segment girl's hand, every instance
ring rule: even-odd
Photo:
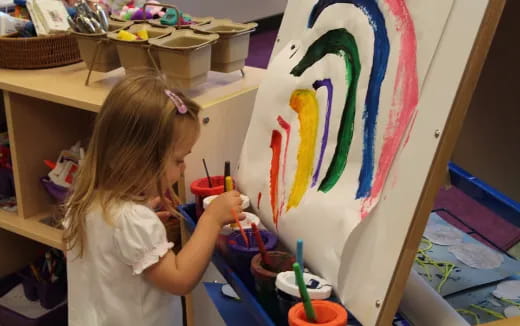
[[[156,214],[162,221],[166,221],[168,218],[172,216],[170,212],[164,209],[161,202],[161,198],[158,196],[148,201],[147,206],[153,210]]]
[[[215,219],[218,224],[221,226],[236,222],[231,211],[232,209],[238,216],[241,221],[244,217],[242,214],[242,200],[240,197],[240,193],[236,191],[230,191],[221,195],[214,199],[206,209],[204,214],[208,214],[211,218]]]

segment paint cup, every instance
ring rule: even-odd
[[[239,231],[239,226],[232,226],[231,224],[223,227],[219,235],[217,243],[217,248],[224,256],[228,256],[228,244],[227,246],[228,236],[234,231]],[[240,221],[241,226],[245,230],[251,229],[251,224],[254,223],[260,227],[260,219],[254,214],[247,212],[242,212],[245,216],[244,220]]]
[[[240,196],[242,200],[242,209],[245,210],[249,208],[250,204],[250,200],[248,196],[241,194]],[[218,197],[218,195],[212,195],[214,196],[209,196],[203,199],[203,209],[205,210],[214,199]]]
[[[293,270],[292,266],[295,261],[295,259],[293,255],[289,253],[280,251],[272,251],[267,252],[268,260],[270,264],[266,265],[262,260],[262,256],[260,253],[254,256],[251,262],[251,272],[255,281],[255,288],[259,302],[277,325],[281,325],[287,318],[287,312],[282,315],[278,307],[275,282],[279,273]]]
[[[204,198],[214,195],[221,195],[224,191],[224,176],[213,176],[209,179],[211,179],[212,187],[209,187],[208,178],[204,178],[198,179],[192,182],[190,188],[195,197],[195,206],[196,214],[195,218],[197,221],[203,212],[203,202]]]
[[[316,323],[312,323],[307,321],[303,303],[298,303],[290,309],[288,316],[289,326],[311,326],[315,325],[328,326],[347,326],[347,312],[344,307],[336,303],[330,301],[312,300],[312,304],[316,315]]]
[[[235,231],[228,236],[228,259],[235,272],[248,288],[253,292],[255,287],[254,283],[254,279],[250,271],[251,261],[254,256],[260,252],[253,232],[250,228],[249,230],[244,230],[249,241],[249,248],[245,243],[240,231]],[[278,240],[277,236],[269,231],[261,230],[260,233],[262,239],[266,250],[271,251],[276,247]]]
[[[295,280],[295,275],[293,271],[282,272],[277,275],[276,280],[276,293],[279,311],[281,316],[287,316],[291,308],[298,303],[301,302],[301,299],[298,286]],[[330,298],[332,291],[332,285],[327,281],[313,274],[307,273],[303,273],[303,277],[311,300],[324,300]],[[287,325],[287,320],[285,323],[281,323],[281,325]]]

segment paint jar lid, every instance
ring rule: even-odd
[[[331,296],[332,290],[332,285],[327,281],[313,274],[309,273],[303,273],[304,281],[307,286],[307,288],[309,295],[312,300],[323,300],[327,299]],[[295,280],[295,275],[293,271],[289,271],[287,272],[283,272],[278,274],[276,280],[276,288],[281,291],[294,297],[300,298],[299,288],[298,287]],[[312,284],[312,287],[308,286]]]
[[[255,255],[259,251],[255,236],[252,229],[244,230],[244,231],[249,241],[249,246],[247,246],[244,240],[240,231],[235,231],[228,236],[228,248],[236,253],[249,254]],[[267,251],[274,250],[278,242],[278,238],[275,234],[265,230],[260,230],[260,235],[264,243],[265,248]]]
[[[248,196],[241,194],[242,204],[242,209],[244,210],[250,207],[250,201]],[[217,195],[212,195],[214,196],[209,196],[203,199],[203,209],[206,209],[213,200],[219,196]]]
[[[251,224],[254,223],[259,227],[260,227],[260,219],[254,214],[247,212],[243,212],[244,216],[245,214],[245,219],[241,221],[240,222],[241,225],[243,229],[251,229]],[[231,227],[231,225],[227,225],[223,227],[223,231],[230,233],[234,231],[240,230],[238,226]],[[224,230],[225,229],[229,229],[229,232],[228,230]]]

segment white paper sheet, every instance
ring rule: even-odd
[[[380,0],[330,1],[292,0],[289,5],[294,11],[284,13],[292,22],[284,25],[293,37],[271,62],[266,76],[258,92],[254,110],[242,153],[238,175],[238,183],[241,190],[250,197],[257,214],[268,228],[277,231],[285,242],[294,248],[297,238],[305,241],[305,259],[314,270],[335,284],[344,243],[352,231],[363,218],[370,218],[370,212],[377,204],[384,187],[392,186],[385,178],[393,160],[408,140],[407,133],[413,124],[415,109],[422,85],[454,0],[429,1]],[[341,123],[344,112],[355,109],[352,123]],[[345,166],[338,164],[344,156],[336,154],[342,150],[348,152]],[[352,137],[347,133],[338,138],[338,133],[353,125]],[[313,11],[314,5],[333,3],[321,11]],[[327,125],[328,99],[330,95],[331,99],[330,117]],[[388,47],[388,56],[384,51],[385,43]],[[313,13],[322,12],[312,20]],[[370,124],[367,120],[374,119],[375,123]]]

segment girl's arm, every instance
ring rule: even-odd
[[[193,288],[197,285],[210,261],[221,227],[234,221],[231,215],[231,209],[235,210],[237,213],[241,213],[241,200],[238,192],[233,191],[224,194],[215,199],[200,218],[196,228],[190,239],[177,255],[170,250],[161,258],[159,262],[151,266],[144,271],[144,276],[156,286],[166,291],[176,295],[185,295],[191,292]]]

